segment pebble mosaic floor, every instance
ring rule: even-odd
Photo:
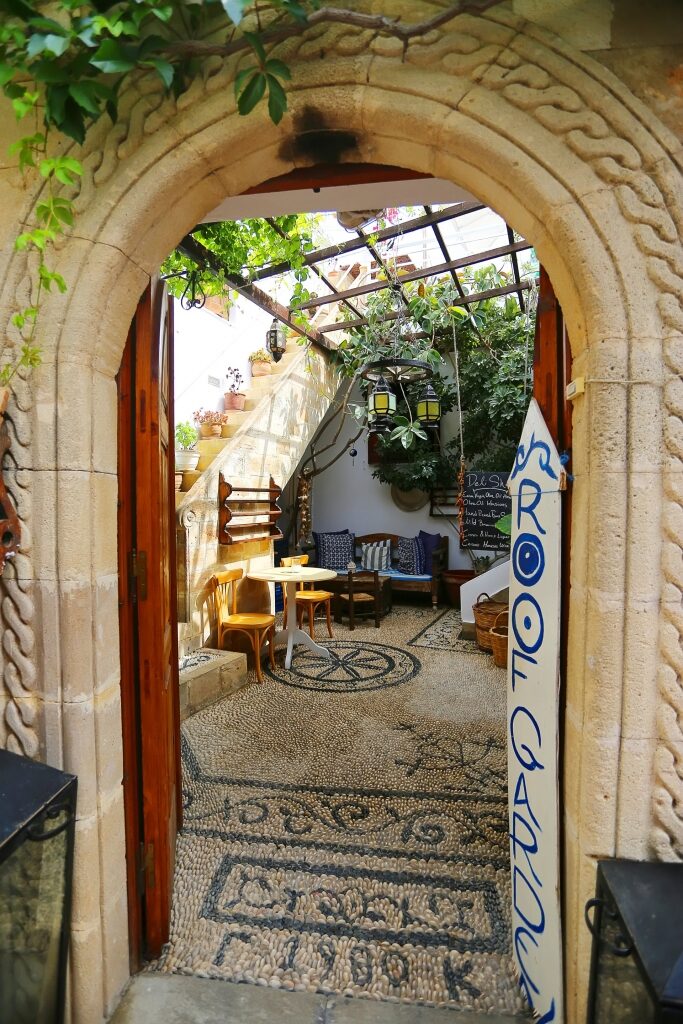
[[[298,647],[289,673],[280,657],[262,686],[252,685],[189,718],[183,725],[184,827],[178,839],[171,941],[152,969],[303,990],[507,1013],[525,1012],[510,956],[510,882],[507,828],[505,726],[505,675],[469,641],[457,641],[458,613],[399,606],[375,629],[369,620],[352,631],[335,624],[335,640],[318,637],[333,653],[330,661]]]

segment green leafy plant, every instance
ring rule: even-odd
[[[226,377],[228,384],[228,391],[233,394],[241,394],[240,390],[244,382],[243,376],[239,369],[230,367],[226,373]]]
[[[176,424],[175,431],[175,441],[176,449],[181,450],[191,450],[195,448],[197,442],[198,436],[197,430],[187,421]]]

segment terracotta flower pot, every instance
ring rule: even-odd
[[[251,364],[251,372],[254,377],[267,375],[271,373],[272,364],[268,362],[258,362],[256,361]]]
[[[182,472],[174,474],[175,478],[175,490],[180,490],[182,484],[183,474]]]
[[[243,410],[245,405],[246,397],[245,393],[226,392],[224,395],[225,410]]]
[[[225,439],[231,436],[229,432],[230,426],[227,422],[221,425],[221,432],[220,436]]]
[[[199,423],[200,436],[205,439],[212,437],[220,437],[222,427],[221,423],[207,423]]]

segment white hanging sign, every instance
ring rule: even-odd
[[[560,620],[561,491],[564,485],[564,470],[536,400],[531,401],[508,484],[512,499],[512,516],[508,671],[508,787],[512,886],[512,946],[522,988],[540,1023],[563,1022],[562,959],[559,878],[558,719]]]

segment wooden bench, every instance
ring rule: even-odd
[[[432,566],[433,570],[431,575],[413,576],[400,573],[396,566],[396,561],[399,535],[388,533],[375,533],[356,537],[356,559],[360,564],[361,544],[382,541],[391,540],[392,566],[390,573],[393,592],[413,592],[430,594],[433,607],[437,608],[442,571],[448,567],[448,536],[442,536],[440,543],[434,550],[432,557]]]

